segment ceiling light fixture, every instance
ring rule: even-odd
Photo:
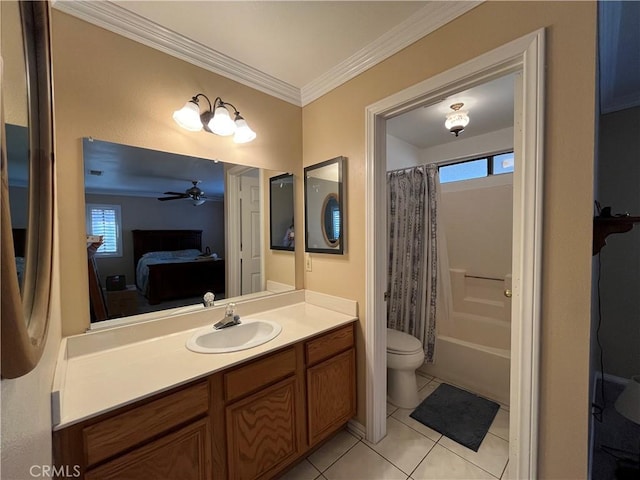
[[[450,106],[451,109],[455,111],[446,115],[445,127],[453,134],[457,137],[463,132],[465,127],[469,124],[469,117],[467,112],[459,110],[465,105],[462,103],[455,103]]]
[[[213,105],[205,94],[199,93],[186,103],[181,109],[174,112],[173,117],[177,124],[189,131],[199,131],[203,129],[207,132],[222,136],[234,135],[234,143],[246,143],[251,141],[256,138],[256,134],[248,125],[234,105],[223,101],[219,96],[215,99]],[[200,114],[199,97],[205,98],[209,104],[209,109]],[[229,107],[233,108],[234,119],[232,120],[230,114]]]

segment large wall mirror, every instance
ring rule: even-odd
[[[305,240],[305,252],[344,254],[344,197],[343,186],[344,166],[346,162],[345,157],[337,157],[332,159],[304,169],[305,226],[306,233]]]
[[[216,305],[231,298],[260,296],[293,289],[295,272],[285,275],[281,271],[276,272],[279,279],[292,278],[291,285],[276,281],[263,256],[269,252],[266,238],[266,192],[270,173],[260,169],[86,138],[82,140],[85,178],[85,201],[87,234],[103,237],[100,242],[87,241],[87,250],[92,328],[118,323],[119,319],[142,315],[147,318],[170,309],[202,308],[202,296],[208,291],[214,292]],[[282,209],[293,213],[293,205],[282,204]]]
[[[294,178],[293,174],[287,173],[270,178],[269,184],[270,202],[270,248],[273,250],[279,250],[294,251],[295,241],[294,214]]]
[[[42,354],[47,336],[51,282],[53,202],[53,142],[48,2],[27,2],[1,1],[1,54],[3,62],[2,91],[2,127],[1,244],[1,302],[2,378],[15,378],[26,374],[36,366]]]

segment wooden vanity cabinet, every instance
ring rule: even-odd
[[[308,434],[309,447],[313,447],[343,426],[356,412],[356,395],[354,327],[350,324],[306,343],[307,372],[306,370]]]
[[[287,466],[299,458],[306,448],[305,436],[304,387],[304,356],[301,344],[285,349],[222,373],[222,389],[220,393],[224,398],[224,418],[219,417],[218,422],[224,422],[227,466],[227,478],[232,480],[272,479]]]
[[[346,424],[356,411],[356,397],[354,324],[350,324],[259,358],[214,374],[210,377],[54,432],[54,457],[57,466],[80,467],[81,476],[87,480],[108,479],[195,479],[264,480],[275,478],[322,441]]]
[[[114,411],[55,432],[53,436],[54,459],[57,465],[62,465],[75,472],[77,467],[84,479],[117,479],[136,478],[173,479],[177,478],[198,480],[211,478],[211,441],[209,414],[209,387],[207,381],[200,381],[193,384]]]
[[[141,479],[168,480],[183,479],[206,480],[211,478],[210,459],[210,443],[211,435],[209,425],[209,420],[205,418],[191,424],[177,431],[164,436],[128,453],[122,455],[94,469],[87,471],[84,478],[88,480],[110,480]]]

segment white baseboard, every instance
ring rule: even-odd
[[[365,438],[366,434],[366,430],[364,426],[359,422],[353,419],[351,419],[347,424],[347,429],[352,433],[356,435],[361,438]]]

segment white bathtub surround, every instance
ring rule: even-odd
[[[432,375],[488,398],[504,405],[509,405],[510,381],[510,354],[508,350],[488,347],[445,336],[438,336],[436,341],[437,361],[432,364],[425,364],[417,370],[428,375]]]
[[[509,405],[510,385],[510,353],[511,325],[510,318],[511,300],[504,296],[504,291],[511,288],[511,275],[505,275],[503,279],[479,278],[483,275],[473,275],[461,269],[451,269],[453,301],[453,312],[448,318],[438,319],[436,346],[436,361],[432,364],[424,364],[419,370],[426,374],[435,376],[496,401],[504,405]]]
[[[495,276],[479,274],[462,269],[450,268],[452,300],[452,307],[454,312],[466,313],[501,320],[510,323],[511,319],[511,300],[504,295],[505,290],[512,290],[512,277],[510,273],[502,276]]]
[[[332,304],[340,304],[345,311],[357,312],[357,302],[344,299],[337,300],[320,295],[315,297],[316,304],[305,302],[306,291],[295,291],[238,303],[237,312],[241,317],[249,319],[253,316],[279,323],[282,327],[281,333],[269,342],[247,350],[222,354],[202,354],[189,351],[185,345],[195,330],[216,322],[224,316],[224,307],[214,307],[152,321],[139,323],[63,338],[55,376],[52,397],[54,431],[83,420],[189,382],[353,321],[357,315],[342,313],[331,308]]]

